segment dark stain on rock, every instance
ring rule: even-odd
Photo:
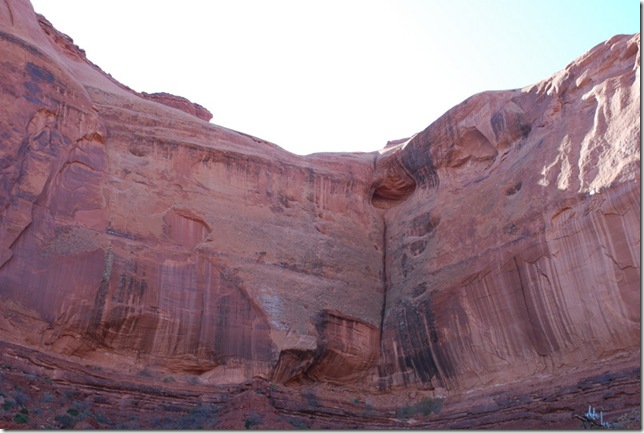
[[[414,256],[416,256],[422,253],[425,249],[427,245],[428,241],[429,240],[420,240],[418,241],[412,242],[409,246],[410,253]]]
[[[414,287],[414,289],[412,291],[412,297],[416,298],[417,297],[421,296],[422,294],[426,292],[427,288],[427,283],[421,283]]]
[[[399,328],[399,336],[405,356],[399,361],[413,370],[420,380],[425,383],[431,382],[432,378],[436,378],[440,384],[444,385],[444,380],[454,375],[452,366],[442,348],[435,321],[435,316],[432,309],[432,300],[431,295],[428,299],[417,305],[406,302],[402,305],[399,315],[402,319]]]
[[[425,213],[420,215],[413,219],[411,223],[411,227],[407,231],[407,235],[412,236],[424,236],[432,233],[436,228],[440,222],[440,217],[433,216],[429,213]]]
[[[95,341],[99,342],[104,339],[104,331],[101,326],[106,300],[109,288],[109,281],[111,274],[114,257],[113,252],[109,251],[105,254],[103,275],[95,296],[94,304],[90,316],[86,334]]]
[[[505,190],[505,195],[509,196],[512,195],[516,194],[520,190],[522,186],[522,182],[520,181],[509,187]]]
[[[114,297],[115,302],[137,305],[142,304],[142,298],[148,286],[147,280],[136,278],[137,267],[138,269],[136,262],[129,262],[126,266],[126,270],[121,273],[116,293]]]
[[[490,120],[490,121],[493,131],[494,134],[497,139],[499,138],[499,133],[505,129],[505,119],[502,111],[496,111],[492,116]]]
[[[25,67],[25,71],[31,76],[34,81],[39,82],[43,82],[51,84],[55,81],[55,76],[49,71],[31,62],[27,62]]]
[[[407,254],[405,253],[404,252],[401,258],[401,267],[403,275],[406,278],[411,267],[409,264],[409,259]]]
[[[438,175],[434,164],[432,160],[431,153],[427,149],[432,146],[425,142],[430,140],[423,132],[410,141],[405,150],[405,152],[400,154],[400,163],[413,178],[419,187],[434,189],[438,188],[440,183]]]

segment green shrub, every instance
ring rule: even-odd
[[[417,409],[422,412],[424,416],[429,416],[433,411],[435,414],[439,414],[443,404],[443,399],[438,399],[426,398],[416,405]]]
[[[188,410],[191,415],[203,415],[208,416],[216,414],[219,410],[213,404],[209,404],[201,402]]]
[[[148,367],[147,366],[138,372],[139,377],[140,376],[147,377],[152,377],[153,375],[152,371],[148,369]]]
[[[291,424],[293,426],[298,429],[310,429],[310,426],[305,423],[304,421],[296,419],[290,418],[287,419],[287,420],[289,424]]]
[[[59,427],[63,429],[68,429],[73,428],[77,421],[70,416],[68,415],[57,415],[54,419],[55,421],[59,423]]]
[[[256,412],[252,412],[245,421],[245,428],[248,429],[256,425],[259,425],[263,423],[263,416],[260,414]]]
[[[307,403],[310,407],[318,407],[319,405],[316,394],[313,390],[307,390],[302,393],[303,397],[306,399]]]
[[[64,392],[64,394],[65,398],[74,400],[72,399],[80,398],[80,393],[74,391],[68,390]]]
[[[213,425],[215,422],[215,416],[218,410],[214,405],[200,402],[189,409],[188,412],[182,415],[169,418],[165,416],[160,422],[164,429],[173,429],[190,430],[201,429]],[[164,410],[172,412],[183,411],[179,406],[167,405],[163,406]]]
[[[365,405],[365,411],[363,412],[363,416],[368,417],[373,417],[377,414],[376,413],[373,406],[371,404],[367,403]]]
[[[27,424],[28,420],[28,416],[24,414],[20,413],[19,413],[15,415],[14,420],[16,423],[21,424]]]
[[[95,415],[96,422],[97,421],[103,424],[110,424],[108,420],[103,413],[99,413]]]
[[[439,413],[442,407],[443,403],[443,399],[425,398],[419,402],[418,402],[411,406],[406,405],[402,407],[396,411],[396,417],[400,419],[408,418],[421,413],[425,416],[429,415],[433,412],[437,414]]]
[[[18,391],[15,395],[15,400],[16,404],[20,406],[24,406],[29,400],[29,396],[28,396],[22,392]]]

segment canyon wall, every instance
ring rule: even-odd
[[[2,198],[0,293],[4,301],[2,326],[5,337],[27,342],[47,350],[112,363],[114,354],[122,355],[124,367],[136,360],[168,369],[204,373],[203,381],[241,380],[258,374],[289,382],[306,371],[328,381],[357,376],[375,364],[383,299],[382,268],[382,218],[374,212],[368,198],[375,156],[368,154],[320,155],[303,159],[265,141],[198,120],[198,107],[185,113],[169,107],[186,107],[179,97],[140,95],[115,82],[86,60],[83,53],[24,2],[8,2],[2,15],[2,116]],[[339,332],[355,333],[355,346],[325,345],[325,338]],[[334,368],[325,367],[325,358],[333,358]],[[314,356],[320,367],[310,369]]]
[[[458,392],[580,369],[639,353],[640,331],[639,35],[617,36],[589,52],[552,77],[525,89],[482,93],[469,98],[412,138],[395,142],[379,152],[295,156],[266,141],[207,122],[212,116],[201,106],[168,94],[140,94],[122,85],[87,60],[84,53],[23,1],[0,2],[0,140],[0,328],[2,339],[98,365],[134,372],[146,367],[193,374],[204,384],[240,383],[257,375],[281,384],[325,383],[390,390],[408,387]]]
[[[601,44],[554,76],[538,84],[518,90],[477,94],[454,108],[392,155],[417,186],[416,192],[385,213],[387,297],[380,371],[382,387],[413,383],[464,389],[514,381],[517,377],[566,372],[569,368],[640,351],[640,72],[639,36],[617,36]]]

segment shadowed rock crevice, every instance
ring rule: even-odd
[[[376,171],[382,171],[381,177],[373,183],[370,202],[374,207],[382,209],[388,209],[398,205],[412,195],[415,191],[417,186],[415,181],[402,166],[391,158],[386,158],[382,164],[382,167],[376,167]]]

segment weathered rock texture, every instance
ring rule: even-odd
[[[240,384],[257,376],[294,389],[304,386],[339,386],[381,396],[420,389],[418,396],[449,396],[456,409],[467,393],[507,389],[530,380],[572,375],[579,380],[603,372],[631,371],[639,364],[640,320],[639,35],[615,37],[591,50],[555,76],[526,89],[476,94],[410,139],[392,143],[380,152],[295,156],[263,140],[205,122],[213,116],[200,106],[169,94],[139,94],[115,81],[86,59],[84,53],[23,1],[0,2],[0,328],[2,340],[78,362],[133,374],[147,367],[166,374],[191,375],[202,385]]]
[[[615,37],[588,53],[551,78],[522,90],[477,94],[453,109],[398,151],[381,159],[395,159],[412,180],[400,185],[399,201],[410,189],[406,184],[416,184],[414,193],[385,214],[385,266],[387,302],[384,317],[380,378],[382,385],[429,384],[461,389],[514,381],[519,377],[560,371],[625,352],[639,350],[640,316],[640,176],[639,35]]]

